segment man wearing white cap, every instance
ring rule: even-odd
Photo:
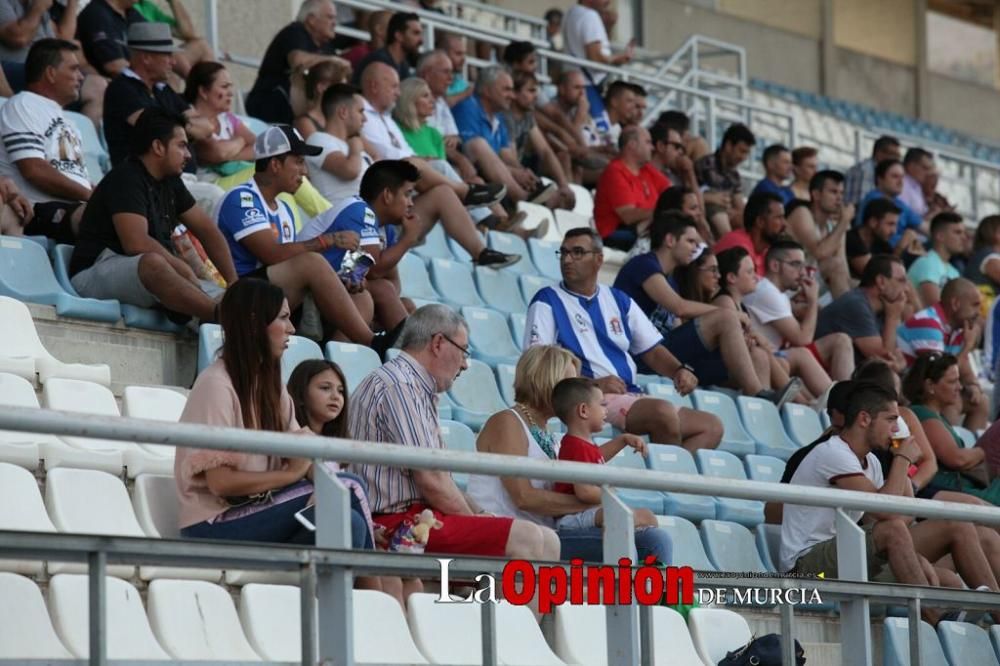
[[[324,322],[337,331],[334,337],[371,346],[381,353],[393,342],[399,328],[386,335],[374,335],[370,324],[375,312],[371,295],[364,291],[352,296],[321,253],[331,247],[352,251],[359,249],[360,237],[354,230],[325,233],[305,241],[297,241],[294,217],[289,204],[276,198],[282,193],[293,193],[298,189],[307,171],[305,156],[313,156],[321,152],[321,148],[306,144],[297,131],[288,125],[273,125],[257,136],[255,146],[255,174],[251,180],[227,193],[218,210],[218,225],[229,244],[238,275],[265,279],[281,287],[294,310],[310,293]]]

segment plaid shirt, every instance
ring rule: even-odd
[[[718,152],[700,158],[695,164],[695,170],[698,183],[709,190],[716,191],[728,191],[738,195],[741,191],[742,181],[739,172],[735,169],[723,169]]]

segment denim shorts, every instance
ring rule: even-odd
[[[558,519],[556,523],[556,528],[570,530],[591,528],[596,526],[596,517],[597,513],[602,507],[596,506],[577,513],[565,515]]]

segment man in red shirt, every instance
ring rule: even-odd
[[[594,214],[596,227],[606,246],[628,251],[650,223],[658,196],[671,185],[670,180],[650,163],[652,155],[652,142],[649,132],[640,126],[625,127],[619,139],[620,156],[609,163],[599,180],[595,197]]]
[[[766,270],[765,259],[770,245],[781,237],[786,232],[786,218],[781,197],[771,192],[758,192],[750,196],[744,209],[744,221],[743,228],[727,232],[713,247],[713,252],[717,255],[723,251],[737,246],[745,248],[753,259],[758,276],[764,277]]]

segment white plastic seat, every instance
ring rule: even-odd
[[[288,346],[283,353],[281,362],[282,382],[286,383],[291,374],[300,362],[312,359],[324,359],[322,350],[318,344],[309,338],[293,335],[289,337]]]
[[[233,599],[223,587],[203,581],[157,579],[149,584],[147,596],[147,612],[154,633],[161,646],[175,659],[190,660],[220,660],[258,662],[262,659],[252,648],[243,632]]]
[[[555,226],[555,220],[552,210],[542,205],[522,201],[518,203],[518,212],[524,212],[527,216],[521,226],[530,229],[534,229],[547,220],[548,226],[543,240],[559,242],[561,238]]]
[[[556,225],[559,235],[558,240],[561,242],[567,231],[576,228],[594,228],[593,221],[589,214],[578,213],[562,209],[554,210]]]
[[[119,470],[111,469],[110,461],[101,460],[99,464],[95,455],[93,466],[84,462],[69,461],[69,465],[93,468],[117,474],[123,464],[127,467],[129,476],[134,476],[140,473],[173,473],[173,456],[129,442],[68,436],[62,439],[71,446],[87,452],[88,457],[97,452],[104,454],[103,458],[108,458],[108,453],[120,456]],[[43,403],[47,408],[66,411],[117,417],[121,416],[114,396],[108,388],[91,382],[73,379],[54,378],[43,385]],[[47,466],[52,467],[47,460]]]
[[[158,643],[153,635],[139,592],[131,583],[112,577],[106,577],[107,623],[107,658],[113,659],[169,660],[169,656]],[[67,648],[78,658],[89,658],[89,631],[88,576],[61,574],[52,578],[49,583],[48,598],[49,607],[55,628]]]
[[[179,421],[185,407],[187,398],[180,390],[164,387],[140,386],[128,386],[123,390],[122,405],[122,410],[124,417],[164,421],[175,423]],[[173,460],[176,451],[176,447],[152,444],[140,444],[142,448]]]
[[[705,666],[696,650],[683,616],[673,609],[660,606],[652,606],[654,664],[664,666]]]
[[[470,453],[476,453],[475,435],[469,427],[461,422],[449,420],[442,420],[439,427],[446,449]],[[461,490],[465,491],[469,477],[469,473],[457,472],[452,472],[452,476],[456,484]]]
[[[23,303],[8,297],[0,296],[0,319],[4,324],[4,340],[0,355],[0,371],[15,374],[34,382],[37,374],[38,381],[44,385],[51,377],[62,377],[79,379],[96,382],[106,386],[110,385],[110,367],[104,364],[65,363],[55,358],[44,346],[39,337],[27,306]]]
[[[410,630],[419,649],[431,663],[478,665],[482,663],[481,644],[481,609],[479,604],[469,603],[442,604],[437,602],[438,595],[420,593],[411,595],[408,600],[408,615]],[[496,622],[499,662],[511,666],[556,666],[564,664],[547,645],[530,610],[502,601],[496,607]]]
[[[575,204],[573,210],[574,213],[588,217],[592,216],[594,208],[594,203],[593,196],[589,190],[581,185],[570,183],[569,186],[575,197]]]
[[[553,647],[556,654],[567,664],[587,664],[591,666],[607,666],[606,606],[600,605],[580,605],[562,604],[555,607],[554,622],[554,636]]]
[[[56,532],[56,529],[46,511],[38,485],[32,473],[21,467],[6,463],[0,463],[0,531]],[[42,562],[26,560],[0,560],[0,569],[38,576],[42,571]]]
[[[753,638],[747,621],[740,615],[730,610],[714,608],[694,608],[688,612],[688,628],[696,650],[706,664],[717,664],[728,652],[746,644]]]
[[[53,626],[41,592],[35,583],[29,579],[19,575],[8,573],[0,573],[0,588],[3,592],[0,596],[0,659],[70,659],[74,657],[61,642]]]
[[[46,443],[50,445],[62,444],[52,435],[14,431],[0,430],[0,461],[12,463],[32,470],[37,469],[41,456],[40,443]],[[34,388],[28,380],[15,374],[0,372],[0,405],[6,406],[39,408]]]

